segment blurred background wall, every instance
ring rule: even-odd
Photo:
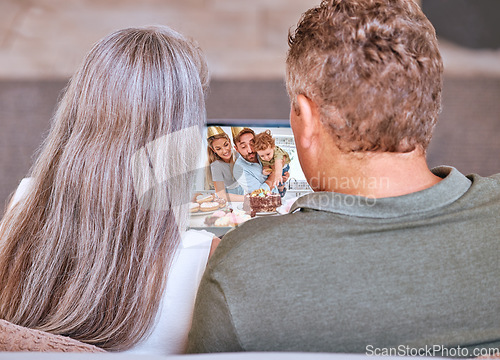
[[[206,53],[212,74],[217,78],[282,78],[284,70],[284,58],[287,47],[286,37],[288,28],[296,23],[302,12],[317,4],[317,0],[140,0],[0,0],[0,78],[66,78],[71,75],[93,43],[114,30],[131,26],[153,24],[167,24],[180,32],[197,40]]]
[[[165,24],[197,40],[207,56],[212,78],[207,110],[208,118],[271,119],[288,119],[289,104],[284,85],[284,63],[287,47],[287,32],[298,20],[302,12],[319,3],[319,0],[18,0],[0,0],[0,207],[29,170],[35,153],[48,129],[50,119],[62,89],[93,43],[114,30],[130,26],[152,24]],[[474,172],[486,175],[500,171],[500,53],[498,41],[500,31],[494,21],[482,21],[492,14],[499,14],[499,0],[421,0],[422,7],[438,30],[446,71],[442,114],[428,156],[430,165],[449,164],[466,173]],[[495,36],[485,39],[484,27]],[[468,15],[474,13],[475,23]]]

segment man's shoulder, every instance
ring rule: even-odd
[[[243,163],[243,158],[241,155],[239,157],[238,155],[235,161],[235,165],[237,163]]]
[[[262,261],[268,256],[276,258],[284,247],[294,246],[295,243],[299,246],[309,240],[311,236],[315,237],[315,231],[322,229],[318,224],[324,223],[322,215],[328,214],[322,211],[316,211],[312,212],[297,212],[293,214],[289,214],[277,216],[264,216],[254,218],[242,224],[226,233],[216,251],[210,260],[211,265],[217,267],[224,266],[224,263],[231,263],[237,259],[240,263],[246,261],[250,264],[256,261]]]
[[[245,165],[243,160],[241,156],[239,156],[235,161],[233,167],[233,173],[242,173],[244,169]]]
[[[495,183],[499,185],[500,185],[500,173],[497,173],[486,177],[475,174],[470,175],[467,177],[473,177],[471,178],[477,179],[481,181],[485,181]]]
[[[488,176],[478,174],[476,173],[471,173],[467,175],[465,175],[469,178],[473,177],[474,178],[485,180],[500,181],[500,173],[495,173],[491,175],[486,175]]]
[[[500,173],[495,174],[488,176],[483,176],[476,174],[471,174],[466,176],[472,182],[471,189],[471,194],[477,196],[482,194],[487,197],[492,196],[496,196],[500,199]]]
[[[267,240],[282,224],[277,217],[261,217],[249,220],[232,229],[224,235],[216,251],[210,261],[211,265],[219,264],[238,253],[247,251],[250,248],[258,247],[260,248]],[[279,217],[281,220],[288,215],[284,215]],[[273,243],[268,243],[269,247],[273,247]]]
[[[244,157],[240,156],[235,160],[234,167],[234,168],[238,168],[243,169],[247,164],[247,162],[242,158]]]

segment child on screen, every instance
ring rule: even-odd
[[[283,184],[283,177],[285,173],[289,171],[290,156],[286,151],[275,145],[275,141],[271,134],[270,130],[266,130],[265,132],[260,133],[255,136],[254,150],[256,151],[263,166],[263,174],[273,177],[272,187],[277,186],[281,196],[283,197],[286,193],[286,189]]]

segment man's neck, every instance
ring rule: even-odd
[[[370,153],[360,156],[343,154],[335,158],[331,166],[322,166],[323,172],[314,177],[310,177],[309,181],[315,190],[335,192],[368,197],[378,198],[399,196],[423,190],[437,184],[441,179],[432,173],[427,166],[425,155],[421,152],[416,150],[410,153],[403,154],[399,153]]]

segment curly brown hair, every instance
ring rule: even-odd
[[[253,146],[255,151],[259,151],[267,149],[269,147],[273,148],[275,145],[275,141],[271,134],[271,130],[267,130],[264,132],[260,133],[255,136],[254,142],[254,146]]]
[[[304,13],[295,31],[289,33],[289,50],[287,56],[287,89],[295,112],[299,113],[296,101],[297,95],[302,94],[315,102],[318,106],[322,123],[328,128],[341,151],[409,152],[418,147],[425,151],[430,141],[441,106],[441,98],[443,65],[434,28],[414,0],[323,0],[319,6]]]

